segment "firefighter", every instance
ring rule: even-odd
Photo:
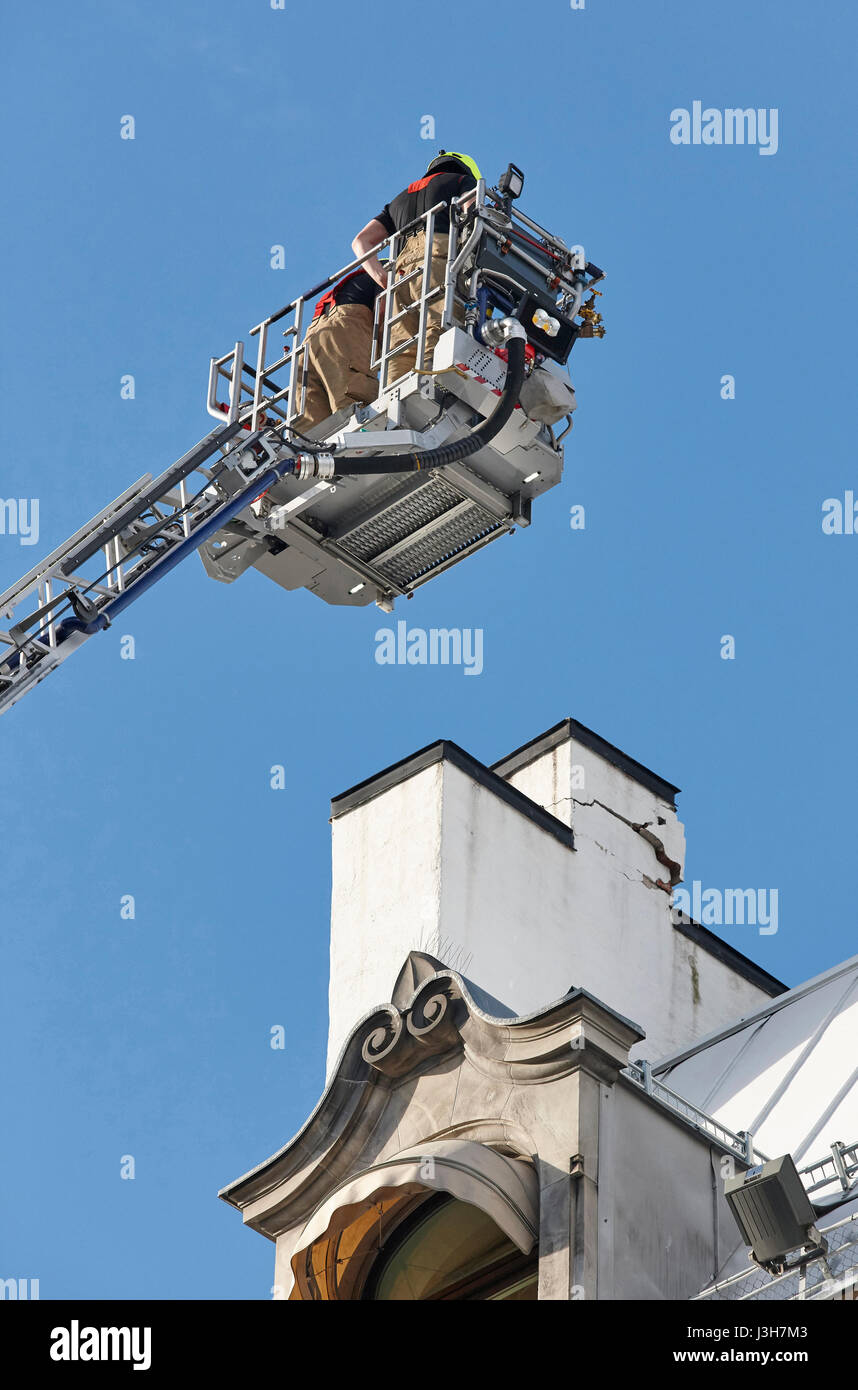
[[[386,272],[376,256],[365,254],[385,238],[400,230],[439,202],[449,203],[474,187],[481,176],[475,161],[466,154],[443,151],[430,163],[424,176],[412,183],[383,208],[357,235],[352,244],[355,256],[364,258],[365,269],[383,289],[386,285]],[[391,317],[412,305],[418,305],[422,290],[422,274],[403,279],[423,266],[425,247],[425,234],[422,223],[407,233],[395,262],[395,282],[405,280],[392,291]],[[448,247],[449,213],[446,207],[436,213],[430,268],[429,289],[443,287]],[[426,303],[426,334],[424,359],[420,366],[425,369],[440,335],[444,303],[443,293],[439,293]],[[390,328],[389,346],[392,350],[418,333],[419,307],[410,310]],[[416,342],[390,358],[387,384],[413,369],[416,363]]]
[[[296,430],[305,432],[337,412],[350,406],[370,403],[378,395],[378,383],[370,367],[374,304],[379,291],[375,279],[364,270],[358,269],[345,276],[318,300],[296,363],[297,385],[296,402],[301,412],[294,422]]]

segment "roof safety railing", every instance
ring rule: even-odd
[[[654,1077],[650,1063],[643,1059],[625,1067],[621,1074],[638,1086],[651,1096],[715,1139],[725,1147],[732,1149],[751,1165],[769,1160],[754,1144],[751,1135],[745,1131],[735,1132],[672,1090]],[[837,1182],[843,1192],[849,1191],[858,1176],[858,1142],[848,1145],[835,1141],[831,1146],[830,1154],[798,1170],[806,1190],[810,1194]]]
[[[744,1131],[735,1132],[686,1100],[654,1077],[649,1062],[639,1060],[625,1067],[621,1073],[649,1095],[751,1165],[767,1161],[767,1157],[756,1148],[751,1135]]]
[[[447,275],[443,286],[434,289],[427,283],[436,216],[446,204],[440,202],[405,227],[383,239],[361,257],[351,261],[336,272],[250,329],[250,336],[258,338],[255,368],[244,361],[244,342],[237,342],[231,351],[210,361],[207,409],[217,419],[250,421],[253,429],[261,427],[261,414],[271,414],[288,426],[302,413],[304,390],[298,392],[301,352],[301,341],[305,307],[350,272],[360,269],[366,259],[390,248],[387,283],[375,304],[372,368],[381,367],[381,380],[386,379],[388,361],[417,341],[419,362],[423,361],[427,319],[426,308],[428,301],[443,293],[447,304]],[[408,234],[423,229],[427,248],[422,268],[394,282],[393,267]],[[391,324],[416,310],[420,313],[417,333],[391,350],[389,346]],[[390,312],[395,303],[395,290],[417,275],[423,276],[420,295],[399,314]],[[288,343],[275,361],[267,361],[269,329],[291,314],[291,324],[282,332]],[[382,308],[382,354],[376,356],[375,347]],[[228,398],[224,403],[217,398],[220,382],[227,382]],[[289,367],[288,379],[284,385],[276,375]],[[464,204],[475,197],[472,191],[456,202]],[[451,236],[451,250],[457,246],[455,236]]]
[[[831,1154],[799,1170],[802,1177],[808,1179],[805,1183],[806,1190],[810,1193],[829,1186],[836,1181],[844,1192],[849,1189],[858,1175],[858,1142],[848,1146],[836,1140],[831,1146]]]

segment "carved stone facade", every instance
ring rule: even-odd
[[[608,1250],[614,1195],[600,1205],[599,1189],[614,1131],[613,1097],[619,1089],[624,1105],[654,1107],[619,1076],[642,1032],[582,989],[573,991],[539,1013],[525,1017],[491,1017],[476,1004],[463,978],[426,954],[412,953],[403,968],[389,1004],[364,1018],[352,1032],[319,1105],[303,1129],[285,1149],[220,1193],[251,1227],[275,1241],[277,1299],[359,1299],[373,1262],[392,1231],[432,1192],[444,1192],[484,1210],[524,1253],[538,1249],[538,1298],[554,1300],[633,1296],[634,1275],[617,1283]],[[702,1252],[719,1241],[709,1180],[695,1230],[686,1233]],[[711,1257],[686,1261],[680,1284],[688,1297],[711,1273]],[[710,1170],[709,1145],[698,1135],[681,1136],[699,1150],[699,1171]],[[653,1108],[667,1146],[675,1139],[675,1123]],[[673,1296],[668,1276],[658,1296]]]

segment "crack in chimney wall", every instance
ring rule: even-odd
[[[662,840],[648,829],[652,821],[634,823],[609,806],[597,799],[585,802],[570,797],[573,805],[584,809],[598,806],[639,834],[653,849],[657,861],[670,871],[670,880],[654,879],[655,886],[670,894],[674,886],[681,881],[681,866],[667,856]],[[659,816],[658,823],[664,823]]]

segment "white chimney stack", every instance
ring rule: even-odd
[[[541,1009],[576,985],[582,987],[643,1027],[648,1037],[639,1052],[654,1061],[767,1001],[783,987],[724,941],[694,924],[674,925],[670,896],[683,871],[685,840],[674,802],[678,789],[570,718],[489,768],[452,743],[440,741],[339,796],[332,802],[333,874],[328,1072],[357,1020],[386,1000],[409,951],[424,950],[466,976],[482,993],[485,1012],[524,1015]]]

